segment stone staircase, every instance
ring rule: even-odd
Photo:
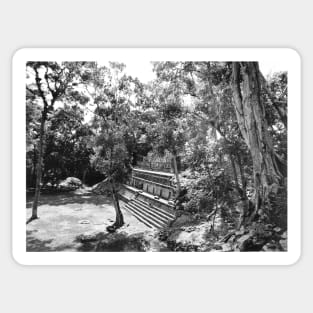
[[[174,201],[176,193],[176,184],[175,175],[170,171],[165,171],[165,169],[171,169],[171,159],[166,156],[162,157],[156,156],[150,156],[143,160],[147,163],[139,163],[137,167],[132,168],[132,174],[127,183],[123,185],[119,192],[119,199],[123,202],[122,209],[127,210],[136,218],[150,228],[159,229],[166,227],[171,221],[175,219],[175,205]],[[144,166],[149,163],[148,169]]]
[[[163,209],[150,204],[140,199],[133,198],[123,205],[122,208],[127,210],[141,222],[150,228],[160,229],[165,227],[175,218],[174,214]]]

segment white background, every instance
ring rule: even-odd
[[[158,312],[163,311],[186,312],[214,311],[219,312],[312,312],[312,276],[313,260],[312,243],[313,233],[311,225],[313,220],[312,207],[310,203],[310,179],[312,175],[311,121],[313,114],[312,105],[309,101],[312,90],[311,81],[313,47],[311,37],[312,22],[310,2],[306,1],[218,1],[213,4],[208,1],[116,1],[109,3],[102,1],[17,1],[12,0],[1,4],[0,30],[1,34],[1,69],[0,73],[1,99],[0,131],[1,137],[1,186],[0,233],[1,237],[0,278],[0,309],[4,312],[133,312]],[[55,47],[67,47],[265,47],[289,47],[297,49],[302,56],[303,100],[302,122],[303,136],[302,158],[303,162],[302,256],[298,264],[288,267],[243,266],[239,267],[85,267],[23,267],[16,264],[11,257],[11,201],[10,196],[11,148],[11,58],[14,51],[22,47]],[[21,208],[22,215],[25,208]]]
[[[263,49],[233,49],[229,48],[213,49],[141,49],[127,48],[107,49],[53,49],[25,48],[17,51],[13,56],[12,123],[13,156],[12,163],[12,183],[14,187],[12,194],[12,208],[13,230],[12,234],[13,256],[16,261],[23,265],[118,265],[220,265],[224,264],[233,265],[267,265],[289,265],[298,261],[300,254],[300,211],[297,207],[300,202],[301,166],[300,151],[301,147],[300,124],[300,70],[301,64],[299,54],[292,49]],[[230,253],[168,253],[160,252],[142,254],[134,252],[129,252],[122,255],[118,252],[76,254],[72,253],[46,252],[25,252],[26,232],[25,215],[21,213],[21,208],[26,206],[25,192],[26,188],[25,173],[26,130],[25,119],[25,110],[20,104],[25,102],[25,65],[28,60],[52,60],[56,61],[103,60],[121,60],[127,64],[130,60],[147,63],[151,60],[199,61],[204,60],[222,61],[226,60],[239,61],[260,61],[261,64],[273,62],[284,64],[285,69],[288,73],[288,115],[288,162],[293,165],[288,167],[288,252],[277,252],[265,253],[251,252],[247,254],[238,252]]]

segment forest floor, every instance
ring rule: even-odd
[[[158,240],[155,231],[147,227],[125,210],[123,212],[125,225],[112,234],[107,232],[106,227],[113,224],[115,217],[114,207],[111,200],[104,196],[94,194],[87,188],[60,194],[46,194],[41,195],[38,210],[39,219],[33,221],[27,225],[27,251],[82,251],[86,252],[91,251],[166,251],[166,245]],[[27,220],[31,214],[32,196],[27,196]]]
[[[251,229],[230,232],[227,241],[221,240],[233,227],[229,228],[220,216],[215,217],[214,232],[211,231],[212,222],[205,219],[197,219],[185,213],[176,219],[171,226],[161,232],[149,228],[139,221],[126,210],[122,209],[125,224],[114,233],[109,233],[105,228],[114,223],[115,213],[113,203],[108,197],[92,193],[90,189],[85,188],[70,192],[54,194],[41,194],[38,210],[39,218],[26,225],[26,251],[78,251],[82,252],[103,251],[122,251],[126,252],[139,251],[206,251],[215,252],[244,251],[287,251],[287,233],[280,228],[269,224],[264,230]],[[27,220],[31,216],[32,196],[27,196]]]

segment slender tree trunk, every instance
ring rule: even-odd
[[[36,186],[36,176],[37,162],[37,158],[36,151],[37,149],[35,145],[34,147],[34,152],[33,161],[32,176],[31,183],[32,185],[31,184],[32,188],[35,184]]]
[[[177,164],[176,155],[175,153],[172,154],[173,158],[173,163],[174,173],[176,178],[177,186],[177,192],[179,196],[181,190],[181,186],[179,177]]]
[[[124,220],[122,212],[120,208],[119,201],[116,189],[115,188],[113,185],[113,183],[111,183],[111,187],[113,199],[114,206],[116,214],[116,219],[114,225],[113,225],[115,229],[116,229],[124,225]]]
[[[38,150],[38,156],[36,173],[36,177],[35,192],[32,208],[32,214],[30,218],[28,219],[27,223],[29,223],[33,220],[38,219],[38,203],[40,195],[40,188],[42,176],[43,156],[44,134],[45,136],[45,124],[47,116],[47,109],[45,105],[44,108],[42,112],[40,130],[40,134]]]
[[[283,175],[280,169],[273,147],[272,141],[268,129],[268,124],[265,115],[265,110],[261,95],[261,86],[259,69],[257,62],[233,62],[233,77],[232,88],[234,101],[233,102],[236,113],[237,119],[241,133],[250,151],[252,158],[253,166],[255,197],[255,208],[248,221],[251,222],[257,213],[263,214],[264,203],[268,200],[268,195],[273,185],[278,184]]]
[[[85,185],[86,176],[88,169],[85,169],[83,172],[82,183]]]

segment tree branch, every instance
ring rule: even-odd
[[[35,66],[34,69],[36,75],[35,82],[36,80],[36,85],[39,92],[41,98],[42,98],[44,105],[44,110],[48,110],[47,109],[49,105],[45,95],[42,89],[41,82],[40,84],[41,78],[40,79],[39,74],[37,66]]]

